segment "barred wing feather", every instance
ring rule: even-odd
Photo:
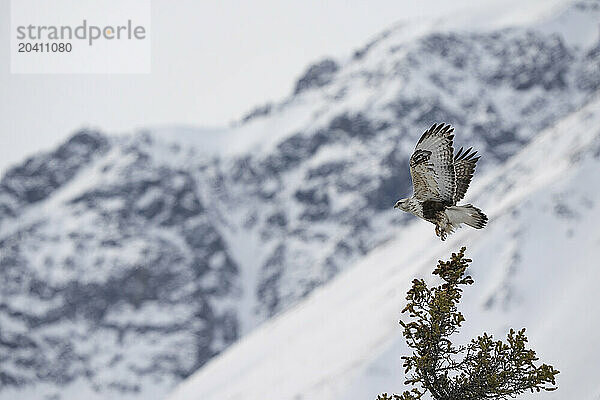
[[[474,173],[476,164],[480,157],[475,155],[478,153],[470,148],[463,152],[462,146],[461,148],[456,154],[454,158],[454,166],[456,185],[456,191],[454,197],[454,204],[455,204],[464,198]]]
[[[453,204],[456,190],[455,172],[453,162],[453,134],[454,128],[446,124],[441,123],[433,126],[424,132],[417,145],[413,154],[410,159],[410,169],[415,197],[420,201],[430,200],[443,202],[449,204]]]

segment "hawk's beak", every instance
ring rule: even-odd
[[[394,205],[394,209],[398,209],[399,207],[397,203]]]

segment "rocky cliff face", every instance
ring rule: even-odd
[[[36,157],[9,171],[1,183],[8,200],[5,210],[15,217],[3,219],[0,258],[2,290],[1,373],[3,386],[27,387],[40,381],[55,383],[57,388],[81,378],[101,394],[110,389],[135,394],[141,390],[144,379],[174,380],[185,377],[238,337],[238,324],[235,309],[226,304],[239,295],[238,264],[229,257],[226,243],[208,216],[200,198],[197,181],[191,172],[162,166],[146,154],[141,141],[113,140],[96,133],[80,132],[54,152]]]
[[[391,210],[396,199],[411,193],[407,160],[420,133],[434,122],[445,121],[456,126],[456,145],[474,146],[483,156],[480,169],[491,171],[546,127],[590,101],[600,86],[598,45],[588,48],[575,47],[555,33],[521,27],[485,32],[433,32],[405,40],[406,26],[391,30],[346,60],[326,60],[309,67],[288,99],[258,109],[221,136],[223,151],[205,152],[200,141],[192,145],[174,132],[169,138],[155,130],[117,138],[90,131],[80,132],[52,152],[36,155],[8,171],[0,182],[0,366],[1,398],[15,396],[64,396],[69,387],[96,398],[130,397],[159,398],[175,384],[255,326],[292,305],[400,231],[409,217]]]

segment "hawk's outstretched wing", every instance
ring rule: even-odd
[[[440,122],[440,124],[434,125],[424,132],[417,145],[413,154],[410,159],[410,169],[415,197],[421,201],[432,200],[446,203],[453,204],[456,186],[453,159],[453,137],[452,133],[455,129],[450,126]]]
[[[476,164],[480,157],[480,156],[474,157],[478,153],[470,148],[463,152],[463,148],[461,148],[454,157],[454,169],[455,173],[456,189],[454,197],[454,202],[455,204],[464,197],[474,173]]]

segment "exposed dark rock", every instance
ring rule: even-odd
[[[70,180],[95,157],[104,154],[109,148],[108,140],[98,132],[84,130],[77,133],[52,152],[44,153],[28,159],[23,163],[7,171],[0,182],[0,191],[11,197],[12,202],[8,203],[0,198],[0,221],[5,216],[16,216],[20,209],[30,204],[38,202],[46,198],[52,193]]]
[[[283,273],[286,254],[286,247],[281,243],[272,253],[262,268],[262,275],[260,283],[257,289],[257,295],[266,310],[273,315],[280,307],[281,296],[278,283]]]
[[[307,90],[324,86],[330,82],[339,68],[338,64],[333,59],[325,59],[318,63],[311,65],[297,82],[294,91],[295,95]]]
[[[266,116],[270,115],[273,106],[271,103],[267,103],[267,104],[257,107],[251,111],[242,118],[242,122],[245,123],[258,117]]]

